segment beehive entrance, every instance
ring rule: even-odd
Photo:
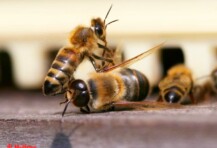
[[[2,50],[0,52],[0,87],[13,87],[15,86],[12,72],[12,63],[10,55],[6,52],[7,51]]]
[[[184,56],[182,49],[179,47],[166,47],[162,49],[160,53],[160,58],[162,66],[163,72],[163,76],[167,75],[166,74],[168,69],[177,64],[181,63],[185,63]]]

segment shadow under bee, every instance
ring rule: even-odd
[[[73,146],[73,144],[71,142],[70,137],[73,136],[74,132],[82,125],[76,125],[73,127],[71,129],[68,133],[64,132],[64,128],[62,124],[63,124],[61,120],[60,123],[60,128],[59,126],[60,132],[56,133],[54,138],[51,144],[50,148],[72,148]]]

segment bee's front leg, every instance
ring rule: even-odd
[[[95,59],[91,56],[89,56],[89,59],[93,66],[96,72],[100,72],[101,70],[101,69],[100,65],[97,65]]]
[[[80,111],[83,113],[90,113],[90,108],[87,106],[83,107],[85,108],[80,108]]]

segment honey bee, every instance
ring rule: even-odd
[[[69,81],[74,79],[73,74],[77,67],[82,61],[86,57],[88,57],[93,66],[97,72],[100,72],[104,67],[108,67],[115,64],[112,58],[115,55],[104,56],[109,54],[111,49],[107,48],[106,35],[106,30],[107,26],[118,20],[114,20],[106,24],[105,23],[107,17],[112,7],[111,6],[106,15],[106,16],[103,22],[101,18],[91,19],[91,27],[78,26],[70,33],[69,39],[70,45],[65,47],[61,48],[57,54],[48,72],[43,85],[43,93],[46,95],[54,95],[61,94],[65,92]],[[103,49],[103,55],[98,55],[94,53],[97,49]],[[101,65],[96,63],[96,60],[100,60],[104,62]]]
[[[211,78],[213,85],[212,83],[213,87],[213,91],[217,93],[217,68],[215,68],[211,73]]]
[[[167,71],[167,75],[164,79],[160,81],[159,85],[160,95],[159,101],[163,101],[168,103],[172,103],[183,104],[187,102],[186,99],[187,96],[189,96],[193,104],[194,102],[195,104],[194,96],[193,98],[192,92],[193,82],[191,70],[184,65],[182,64],[180,64],[176,65]]]
[[[88,79],[86,81],[79,79],[74,80],[70,81],[69,86],[68,84],[68,89],[65,94],[66,101],[60,103],[66,103],[65,107],[63,111],[62,116],[64,115],[68,105],[70,103],[74,104],[74,106],[79,107],[81,112],[85,112],[87,113],[92,112],[104,111],[112,109],[115,105],[116,102],[125,101],[130,102],[137,101],[141,101],[145,99],[150,91],[150,87],[149,82],[146,76],[142,73],[136,70],[130,69],[126,67],[150,54],[161,47],[163,45],[161,44],[137,56],[119,64],[106,69],[104,69],[103,73],[94,73],[90,74]]]
[[[207,100],[206,98],[210,98],[211,96],[215,96],[217,93],[217,68],[216,68],[208,75],[207,75],[200,77],[195,80],[196,83],[193,89],[194,96],[196,96],[197,97],[199,102]],[[202,81],[202,83],[197,82],[200,80],[204,80],[205,78],[205,81]]]

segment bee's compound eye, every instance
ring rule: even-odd
[[[87,91],[83,91],[78,94],[76,96],[73,101],[73,104],[78,107],[84,107],[88,105],[89,99],[89,93]]]
[[[180,101],[181,97],[180,95],[172,91],[168,92],[165,94],[165,100],[169,103],[178,103]]]
[[[95,30],[96,35],[99,37],[101,37],[103,34],[103,30],[101,25],[97,24],[96,24],[94,28]]]
[[[74,90],[75,94],[74,92],[75,95],[73,97],[73,104],[78,107],[82,107],[87,106],[87,105],[89,101],[89,95],[86,83],[82,80],[80,79],[76,79],[78,80],[75,80],[70,84],[69,85],[70,88]]]
[[[69,87],[75,90],[84,91],[88,90],[87,89],[87,87],[84,81],[79,79],[74,81],[70,84],[70,86]]]
[[[59,92],[57,91],[61,88],[59,88],[60,86],[56,84],[51,83],[51,82],[47,80],[44,82],[43,89],[43,93],[46,95],[55,95],[55,94]]]

